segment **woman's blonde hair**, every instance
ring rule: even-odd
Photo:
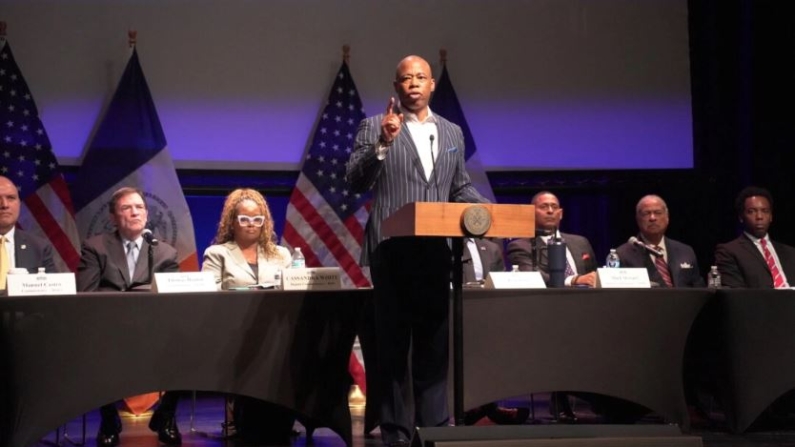
[[[264,217],[264,221],[259,238],[258,244],[263,250],[267,257],[277,254],[277,246],[274,240],[274,227],[272,217],[268,206],[264,196],[255,190],[246,188],[240,188],[231,192],[226,199],[222,211],[217,233],[212,244],[222,244],[234,240],[234,223],[237,218],[237,206],[242,202],[248,200],[255,202],[260,209]]]

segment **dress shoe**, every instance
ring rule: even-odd
[[[578,419],[574,413],[570,411],[560,411],[557,415],[553,415],[553,419],[557,422],[562,423],[575,423]]]
[[[470,426],[476,424],[480,420],[487,415],[487,412],[484,405],[483,407],[478,407],[468,411],[464,415],[464,425]]]
[[[165,420],[163,424],[157,432],[159,441],[165,444],[172,445],[179,445],[182,443],[182,439],[174,417],[172,417]]]
[[[97,435],[96,441],[97,447],[116,447],[119,443],[119,432],[109,432],[107,433],[100,430]]]
[[[487,413],[488,418],[496,424],[505,425],[519,425],[525,423],[525,422],[529,416],[530,410],[527,408],[512,408],[496,407]]]

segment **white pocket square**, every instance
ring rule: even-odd
[[[680,265],[681,270],[682,269],[691,269],[692,267],[693,266],[689,263],[686,262],[682,263]]]
[[[448,148],[447,151],[449,153],[453,153],[457,151],[458,150],[457,147],[450,147],[452,148]]]

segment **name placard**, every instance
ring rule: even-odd
[[[210,272],[163,272],[154,274],[154,279],[151,290],[156,293],[177,293],[196,292],[217,291],[214,275]]]
[[[651,286],[647,270],[644,268],[598,268],[596,287],[607,288],[650,288]]]
[[[9,274],[7,277],[7,290],[9,296],[59,295],[76,295],[76,289],[75,277],[73,273],[39,273],[35,274]]]
[[[283,290],[336,290],[341,288],[341,282],[340,269],[337,267],[323,267],[319,268],[289,268],[282,271]]]
[[[540,272],[522,271],[524,272],[490,272],[487,277],[484,286],[488,289],[542,289],[547,287]]]

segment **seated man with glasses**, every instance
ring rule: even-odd
[[[661,197],[654,195],[648,195],[641,198],[636,206],[636,219],[639,230],[638,238],[648,245],[655,247],[663,253],[663,257],[658,257],[631,243],[627,242],[617,248],[617,253],[621,261],[621,267],[629,267],[646,268],[651,282],[660,287],[705,287],[705,282],[700,273],[698,262],[694,251],[690,246],[665,236],[669,222],[669,214],[667,205]]]
[[[143,232],[147,225],[148,211],[143,192],[137,188],[123,187],[113,193],[109,202],[110,219],[117,229],[113,232],[93,236],[84,242],[76,277],[76,284],[78,292],[107,291],[126,291],[152,283],[147,252],[151,246],[143,239]],[[175,421],[175,414],[178,398],[177,392],[167,392],[162,396],[160,406],[153,414],[148,427],[158,433],[158,439],[165,444],[177,445],[181,443],[181,436]],[[122,428],[115,404],[107,404],[100,408],[101,422],[96,442],[99,447],[111,447],[119,444],[119,434]],[[162,241],[153,246],[152,272],[174,272],[179,270],[176,249]]]

